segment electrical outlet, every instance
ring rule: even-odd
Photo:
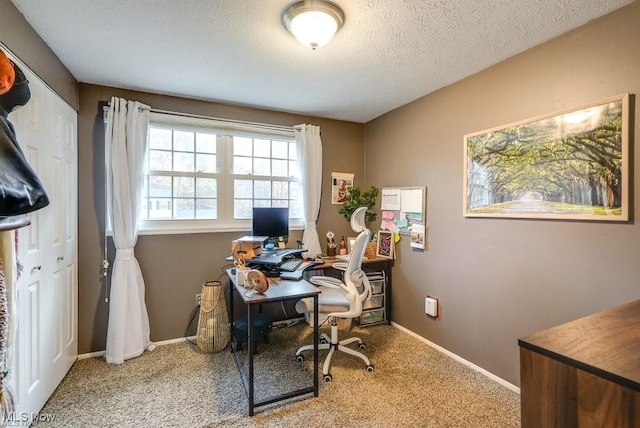
[[[202,295],[203,294],[196,294],[196,305],[199,306],[201,305]]]
[[[438,316],[438,299],[437,299],[433,297],[429,296],[425,298],[425,313],[429,316],[434,318]]]

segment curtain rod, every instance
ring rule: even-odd
[[[224,124],[245,126],[249,126],[257,129],[261,129],[267,131],[273,131],[289,133],[293,130],[303,130],[304,124],[289,126],[273,125],[261,123],[229,119],[219,118],[208,116],[177,112],[165,110],[150,108],[151,113],[171,115],[172,116],[215,121]],[[110,102],[108,102],[103,107],[103,111],[106,120],[106,112],[108,111]]]
[[[274,125],[262,123],[220,118],[208,116],[177,112],[155,109],[151,109],[152,113],[164,114],[183,117],[198,119],[203,119],[217,121],[232,124],[244,125],[248,125],[254,127],[263,128],[266,130],[273,130],[286,132],[290,132],[292,128],[298,127],[301,125],[293,126],[288,126]]]

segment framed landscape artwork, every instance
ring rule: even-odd
[[[464,174],[463,208],[465,217],[494,217],[584,220],[629,221],[629,94],[624,94],[573,109],[514,123],[464,136]]]

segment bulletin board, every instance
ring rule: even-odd
[[[381,206],[382,218],[381,229],[393,231],[402,235],[407,235],[411,236],[411,247],[421,249],[425,249],[426,215],[426,201],[427,191],[426,187],[383,187],[381,193]]]

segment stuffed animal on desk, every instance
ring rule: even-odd
[[[269,287],[269,283],[268,279],[264,273],[258,270],[254,269],[247,269],[244,259],[240,257],[233,263],[237,268],[238,275],[245,275],[245,281],[243,283],[244,287],[248,289],[254,290],[259,293],[265,293]]]

